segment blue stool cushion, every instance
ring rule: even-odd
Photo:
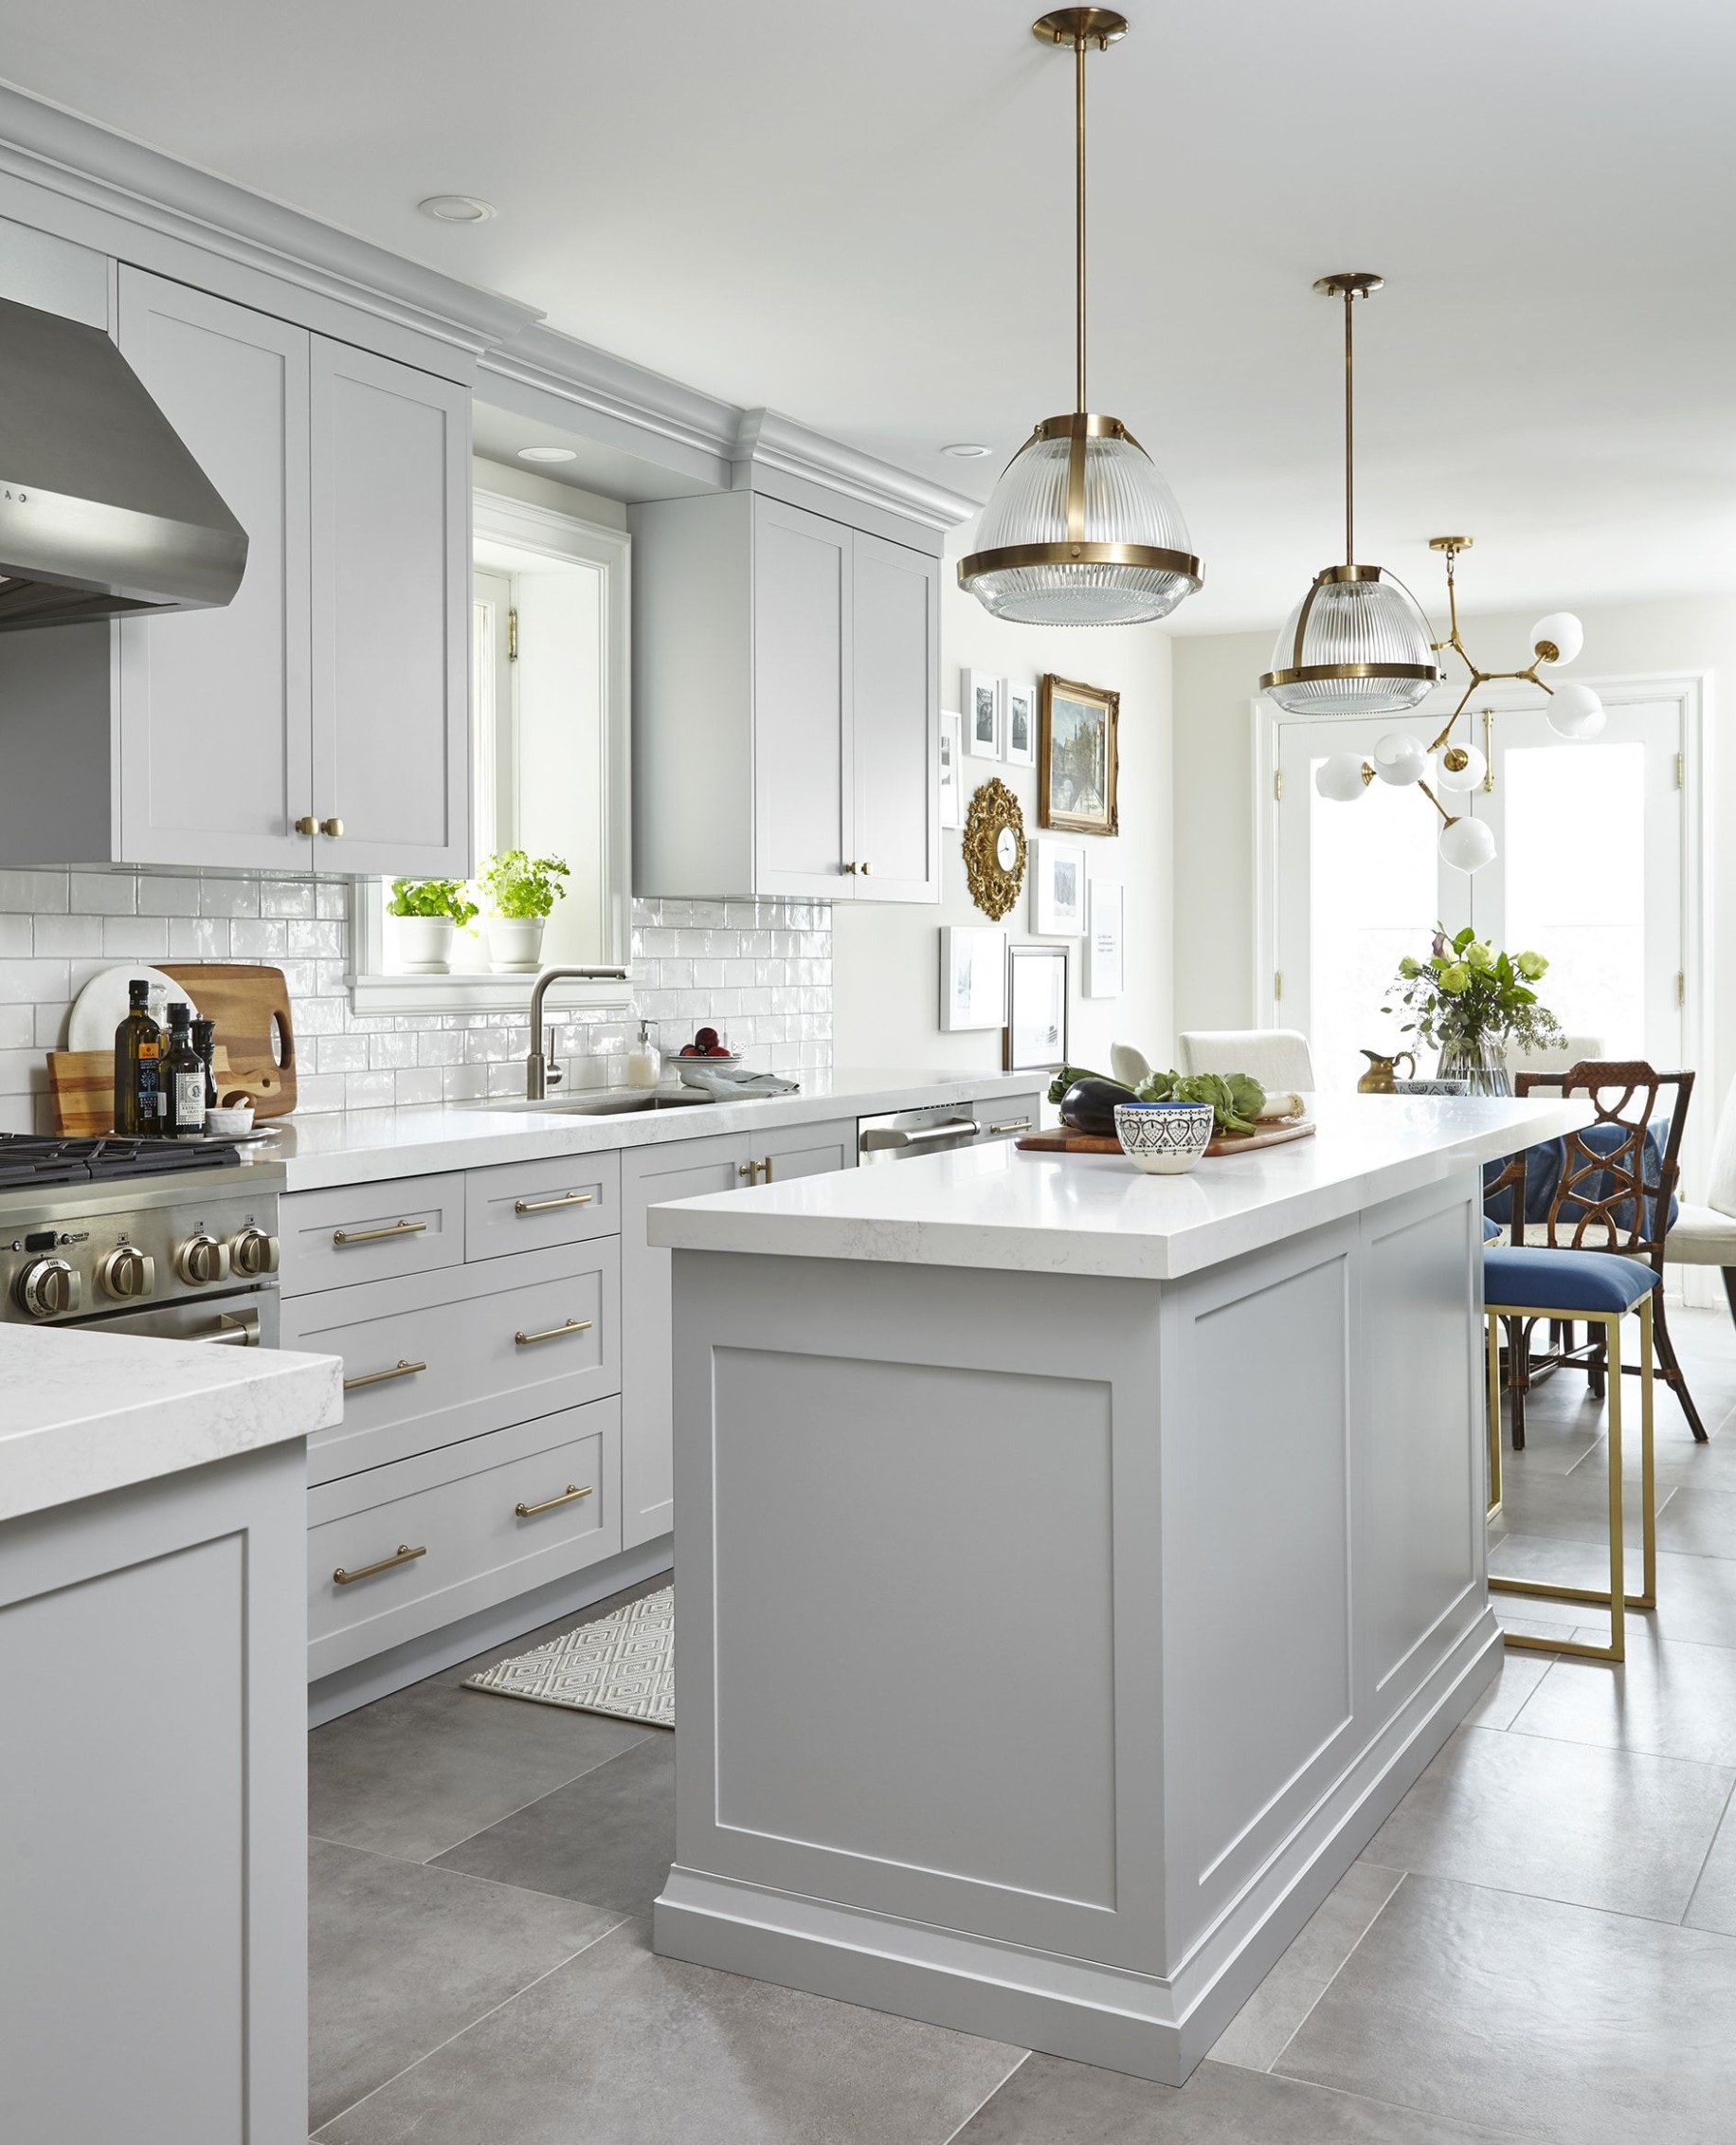
[[[1618,1314],[1631,1310],[1656,1286],[1660,1278],[1651,1266],[1637,1260],[1609,1253],[1519,1246],[1490,1246],[1484,1253],[1484,1297],[1486,1305],[1519,1307],[1568,1314]]]
[[[1503,1225],[1485,1214],[1483,1222],[1483,1235],[1485,1243],[1492,1243],[1501,1235]]]

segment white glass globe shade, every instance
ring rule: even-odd
[[[1398,786],[1415,783],[1422,779],[1428,772],[1428,755],[1422,741],[1411,733],[1388,733],[1376,743],[1372,757],[1377,775],[1385,782]]]
[[[1487,772],[1487,762],[1481,751],[1473,746],[1456,748],[1466,754],[1466,765],[1456,770],[1449,766],[1444,755],[1438,775],[1438,785],[1447,791],[1466,792],[1475,789],[1483,780]]]
[[[1450,865],[1468,874],[1474,872],[1492,861],[1495,854],[1495,841],[1487,824],[1469,817],[1459,817],[1442,828],[1438,843],[1440,857]]]
[[[1316,770],[1315,785],[1319,794],[1331,801],[1350,802],[1362,798],[1366,786],[1363,776],[1364,760],[1357,753],[1344,752],[1329,755]]]
[[[1567,664],[1577,658],[1582,647],[1583,632],[1581,621],[1573,614],[1564,611],[1545,615],[1531,627],[1530,640],[1534,648],[1544,643],[1553,644],[1559,653],[1546,661],[1552,663]]]
[[[1599,696],[1588,685],[1576,682],[1566,682],[1555,687],[1546,712],[1551,727],[1564,737],[1580,739],[1595,736],[1605,727],[1606,714]]]

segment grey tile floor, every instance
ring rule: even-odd
[[[649,1908],[673,1851],[673,1738],[668,1733],[460,1689],[471,1662],[318,1730],[310,1737],[313,2035],[309,2123],[324,2145],[1462,2145],[1514,2137],[1581,2145],[1731,2145],[1736,2138],[1736,1332],[1723,1312],[1679,1315],[1677,1338],[1713,1443],[1695,1449],[1672,1398],[1659,1391],[1660,1612],[1629,1622],[1629,1661],[1619,1671],[1546,1655],[1508,1654],[1499,1679],[1180,2091],[656,1957],[648,1946]],[[1582,1380],[1557,1378],[1532,1396],[1528,1452],[1510,1458],[1507,1514],[1491,1545],[1493,1568],[1596,1583],[1604,1443]],[[1502,1617],[1546,1635],[1592,1630],[1583,1609],[1496,1597]]]

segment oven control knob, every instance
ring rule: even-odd
[[[155,1287],[155,1261],[133,1245],[123,1245],[110,1252],[99,1262],[97,1272],[98,1283],[108,1297],[120,1300],[136,1300],[150,1296]]]
[[[81,1294],[81,1276],[69,1263],[60,1258],[46,1257],[34,1260],[21,1273],[16,1287],[17,1300],[29,1317],[40,1319],[63,1316],[79,1309]]]
[[[175,1253],[175,1267],[181,1279],[191,1285],[204,1286],[225,1279],[228,1269],[228,1254],[225,1245],[208,1234],[199,1234],[181,1243]]]
[[[250,1278],[275,1273],[279,1267],[280,1248],[277,1237],[250,1224],[231,1239],[228,1248],[232,1269],[238,1275]]]

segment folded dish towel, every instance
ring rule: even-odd
[[[699,1087],[718,1100],[784,1095],[800,1092],[799,1082],[769,1073],[696,1069],[690,1064],[683,1067],[683,1078],[687,1084]]]

